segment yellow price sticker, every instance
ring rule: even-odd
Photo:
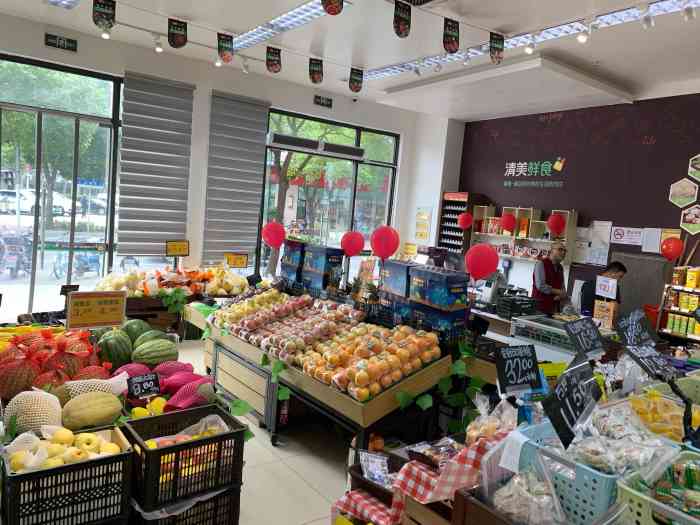
[[[428,232],[424,232],[418,231],[415,235],[415,239],[418,241],[428,241],[429,237],[429,236]]]
[[[126,309],[126,301],[127,295],[126,291],[116,291],[114,292],[72,292],[68,295],[67,318],[66,324],[68,329],[78,329],[118,326],[124,322]]]
[[[185,257],[189,256],[189,250],[190,248],[188,240],[177,240],[173,241],[166,241],[166,257]]]
[[[226,253],[224,254],[227,265],[232,268],[247,268],[248,264],[248,253]]]

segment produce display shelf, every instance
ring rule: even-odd
[[[668,288],[672,288],[673,290],[686,292],[700,294],[700,288],[695,288],[687,287],[679,285],[666,284],[665,286]]]

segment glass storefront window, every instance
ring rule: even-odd
[[[365,151],[365,158],[369,161],[373,161],[392,164],[395,162],[396,148],[396,137],[389,135],[366,131],[362,131],[361,136],[361,146]]]

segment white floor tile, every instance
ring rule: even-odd
[[[328,525],[331,523],[330,520],[330,515],[326,517],[319,520],[314,520],[316,521],[306,523],[301,525]]]
[[[323,453],[317,455],[307,454],[289,457],[282,460],[288,465],[331,504],[333,503],[345,493],[346,484],[345,463],[346,458],[341,455],[333,457],[327,454]]]
[[[179,359],[181,362],[190,363],[193,365],[195,373],[202,374],[206,374],[206,368],[204,364],[204,342],[199,340],[189,340],[183,342],[178,345]]]

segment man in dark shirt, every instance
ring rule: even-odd
[[[592,279],[584,283],[581,289],[581,313],[585,315],[593,316],[596,294],[596,279]],[[617,302],[620,303],[620,293],[619,282],[627,272],[627,268],[620,262],[614,261],[609,264],[601,274],[601,276],[607,277],[618,281],[617,296]]]

